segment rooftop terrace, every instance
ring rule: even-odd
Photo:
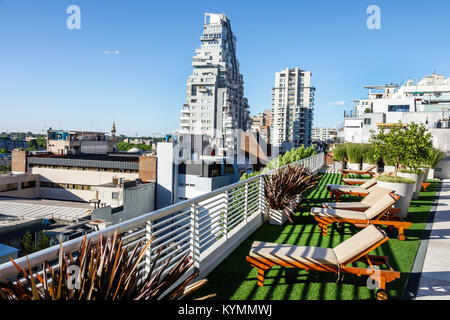
[[[147,251],[146,257],[139,267],[146,276],[160,248],[161,254],[155,269],[160,271],[167,261],[169,268],[177,263],[178,259],[188,253],[192,258],[194,263],[193,267],[186,277],[197,269],[201,278],[207,277],[209,283],[195,296],[200,296],[206,293],[216,293],[218,299],[252,299],[256,300],[285,299],[373,299],[374,290],[367,288],[367,277],[359,277],[347,273],[342,281],[337,281],[336,273],[328,272],[305,271],[300,269],[274,267],[266,272],[266,278],[263,287],[257,287],[257,270],[251,267],[246,259],[253,241],[261,241],[332,248],[360,230],[356,227],[349,225],[342,226],[330,225],[327,237],[323,235],[309,212],[312,207],[319,206],[322,202],[331,200],[325,185],[329,183],[342,184],[342,175],[333,173],[319,173],[321,177],[319,184],[308,194],[306,203],[298,209],[293,224],[277,226],[264,223],[264,214],[266,210],[264,191],[264,175],[255,176],[195,198],[178,203],[127,221],[120,224],[120,231],[124,236],[124,243],[133,248],[138,241],[155,237]],[[372,252],[375,254],[388,256],[393,269],[401,272],[400,278],[388,284],[389,295],[395,299],[400,299],[404,296],[405,288],[410,287],[409,280],[431,208],[434,201],[439,180],[432,180],[426,192],[422,191],[419,199],[411,202],[407,220],[413,222],[413,226],[406,230],[406,240],[402,241],[397,240],[397,232],[385,229],[390,239]],[[59,246],[55,246],[30,255],[29,259],[32,266],[38,266],[45,261],[52,261],[58,257]],[[315,172],[324,167],[324,153],[298,161]],[[18,272],[12,263],[0,264],[0,279],[16,276]],[[117,229],[117,225],[87,235],[93,242],[101,236],[111,236]],[[81,242],[81,237],[63,243],[64,252],[76,252]],[[18,266],[27,267],[27,262],[24,257],[16,260]],[[343,196],[340,201],[355,200],[355,197]]]

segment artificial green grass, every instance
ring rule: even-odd
[[[276,266],[266,272],[264,287],[257,287],[257,270],[251,267],[245,259],[253,241],[262,241],[307,246],[334,247],[360,230],[352,225],[346,225],[342,228],[337,228],[335,224],[328,227],[328,235],[324,237],[318,228],[313,217],[309,215],[310,207],[319,206],[323,202],[332,201],[325,187],[327,183],[340,184],[342,175],[338,174],[324,174],[315,189],[311,191],[307,198],[310,202],[303,207],[294,219],[294,224],[287,223],[284,227],[265,224],[259,228],[239,246],[216,268],[207,277],[208,283],[189,298],[199,297],[211,293],[217,293],[215,299],[228,300],[339,300],[349,300],[374,299],[374,290],[367,287],[367,277],[358,277],[354,275],[345,274],[343,281],[336,282],[337,276],[333,273],[303,270]],[[387,289],[392,299],[400,299],[402,295],[410,271],[412,267],[429,212],[433,203],[439,181],[431,179],[431,185],[427,188],[427,192],[421,192],[418,200],[411,202],[407,219],[413,222],[413,226],[405,231],[407,238],[404,242],[396,239],[397,232],[388,233],[390,240],[370,253],[378,255],[387,255],[391,265],[394,269],[401,272],[401,278],[387,284]],[[359,201],[357,197],[343,196],[341,201]]]

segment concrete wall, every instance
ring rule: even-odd
[[[35,198],[39,198],[39,175],[21,174],[17,174],[13,175],[8,176],[4,175],[0,178],[0,196],[9,197]],[[2,191],[4,186],[9,184],[17,184],[17,190],[6,191]],[[35,185],[34,187],[30,187],[22,186],[22,183],[30,182],[34,181]]]
[[[139,159],[139,177],[143,182],[156,181],[157,179],[157,157],[153,156],[140,156]]]
[[[27,172],[27,157],[26,159],[27,151],[13,150],[12,153],[12,158],[11,171],[14,172],[23,173]]]
[[[140,177],[137,173],[114,172],[102,171],[78,170],[62,169],[44,168],[40,168],[34,167],[30,169],[31,173],[41,175],[41,181],[47,181],[57,183],[79,184],[82,185],[99,185],[113,182],[112,181],[113,177],[123,178],[126,180],[134,180]]]
[[[178,185],[177,177],[178,175],[178,166],[174,164],[173,160],[174,146],[173,142],[161,142],[157,144],[157,176],[156,199],[156,210],[170,205],[173,203],[173,199],[178,199],[177,188],[174,187]]]
[[[439,162],[434,170],[434,178],[441,179],[450,179],[450,157],[447,157],[445,158]]]
[[[441,128],[437,129],[432,129],[430,130],[433,137],[432,139],[433,141],[433,146],[445,152],[450,153],[450,128]]]
[[[145,184],[140,184],[133,187],[126,188],[123,192],[123,206],[122,210],[114,212],[110,206],[97,209],[92,212],[91,217],[92,220],[98,219],[102,219],[108,222],[112,222],[114,224],[151,212],[155,210],[155,198],[156,188],[155,183],[147,183]],[[109,188],[111,193],[115,188]]]

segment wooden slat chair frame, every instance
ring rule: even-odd
[[[364,197],[368,195],[370,191],[370,189],[376,185],[376,181],[375,183],[366,189],[362,189],[357,191],[354,190],[356,189],[349,188],[349,190],[339,190],[334,188],[335,185],[327,185],[325,186],[326,188],[329,192],[330,197],[335,198],[337,203],[338,202],[340,201],[340,197],[345,194],[352,195],[360,197]],[[351,186],[339,185],[339,187],[349,187]],[[368,182],[372,179],[369,179],[365,182]]]
[[[397,208],[393,210],[394,214],[390,212],[393,208],[388,208],[380,212],[375,218],[368,220],[355,219],[336,217],[325,217],[317,215],[313,215],[318,224],[318,226],[322,231],[322,236],[327,236],[327,230],[329,225],[335,223],[339,224],[346,223],[352,224],[358,227],[363,227],[369,224],[378,225],[383,225],[389,228],[396,228],[398,231],[398,240],[402,241],[406,239],[404,232],[404,230],[412,226],[412,222],[405,221],[404,219],[396,215],[401,209],[397,209]],[[396,201],[401,197],[394,193],[389,193]],[[352,211],[358,211],[357,209]]]
[[[360,170],[342,169],[343,178],[344,177],[345,179],[348,175],[349,174],[357,174],[366,175],[370,175],[371,177],[376,174],[376,172],[371,170],[374,170],[376,168],[376,164],[372,166],[371,165],[369,170]]]
[[[346,185],[360,185],[366,182],[369,179],[363,179],[343,178],[342,180],[345,184]]]
[[[422,186],[424,191],[426,192],[427,187],[431,185],[431,183],[429,182],[422,182]]]
[[[332,188],[329,192],[330,197],[334,198],[337,201],[335,202],[339,202],[342,195],[348,195],[360,197],[364,197],[368,195],[369,194],[369,190],[367,188],[367,191],[362,191],[362,190],[357,192],[353,191],[345,191],[333,189]]]
[[[262,257],[257,257],[247,256],[246,261],[250,263],[251,266],[258,269],[257,285],[261,287],[264,285],[265,271],[274,266],[278,266],[303,269],[307,271],[312,270],[324,272],[332,272],[336,274],[341,273],[347,273],[359,276],[368,276],[378,282],[379,289],[384,290],[386,289],[386,284],[400,278],[400,272],[394,270],[389,264],[388,256],[367,255],[372,251],[390,239],[387,236],[375,244],[355,257],[350,259],[344,263],[340,267],[336,265],[329,265],[310,262],[312,263],[304,263],[297,261],[286,261],[279,259],[269,259]],[[368,267],[364,268],[352,266],[347,266],[350,264],[354,265],[357,262],[364,262]],[[375,272],[374,265],[379,266],[386,265],[389,270],[378,270]]]

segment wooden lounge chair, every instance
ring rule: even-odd
[[[426,192],[427,187],[430,186],[431,183],[429,182],[422,182],[422,186],[424,191]]]
[[[358,276],[368,276],[378,284],[378,290],[375,297],[380,300],[389,298],[386,289],[386,284],[396,279],[400,278],[400,272],[394,270],[389,264],[387,256],[380,256],[368,255],[368,253],[375,249],[385,242],[389,239],[384,232],[372,225],[370,225],[365,228],[340,244],[333,248],[329,248],[302,246],[287,245],[261,242],[257,241],[253,242],[249,255],[246,258],[250,265],[258,269],[258,277],[257,284],[262,287],[264,283],[265,270],[270,269],[273,265],[336,273],[339,277],[341,273],[345,273],[354,274]],[[381,266],[386,265],[389,269],[374,271],[373,265]],[[358,267],[354,266],[356,262],[364,262],[368,267]]]
[[[343,178],[342,181],[343,181],[345,185],[359,185],[363,184],[368,181],[368,179],[352,178]]]
[[[394,214],[389,213],[389,211],[392,206],[400,197],[394,193],[388,193],[379,198],[377,202],[364,211],[347,210],[323,208],[312,208],[311,213],[315,218],[318,223],[319,228],[321,228],[323,236],[327,236],[327,229],[329,224],[336,223],[348,223],[353,224],[359,227],[369,224],[382,225],[398,229],[398,239],[401,241],[405,240],[404,230],[412,225],[412,223],[406,221]]]
[[[370,188],[368,195],[364,197],[361,201],[351,202],[328,202],[322,203],[322,208],[337,209],[348,210],[361,211],[365,211],[377,202],[383,195],[388,194],[395,191],[377,186],[373,186],[375,187]],[[401,210],[401,208],[393,208],[392,206],[389,210],[389,213],[394,214],[398,214]]]
[[[377,167],[376,165],[372,165],[367,167],[366,167],[361,170],[354,170],[346,169],[342,169],[343,177],[347,177],[348,174],[357,174],[366,175],[370,175],[372,176],[376,174],[377,173],[371,170],[375,169]]]
[[[376,180],[377,179],[373,178],[368,180],[363,184],[359,186],[354,186],[336,185],[330,184],[326,185],[327,190],[330,192],[330,196],[334,197],[338,202],[342,194],[346,194],[358,196],[363,197],[367,196],[369,193],[371,188],[376,185]]]

